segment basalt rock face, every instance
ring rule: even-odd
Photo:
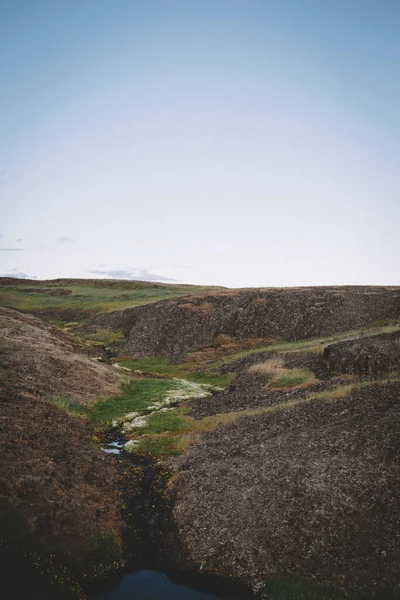
[[[330,288],[260,289],[224,292],[207,295],[201,295],[165,301],[132,309],[120,317],[126,332],[130,318],[131,326],[126,345],[122,351],[135,357],[154,355],[179,356],[190,350],[212,343],[221,333],[239,339],[252,338],[281,339],[292,341],[328,335],[341,331],[354,329],[376,321],[400,317],[400,289],[392,287],[332,287]]]
[[[374,378],[400,369],[400,331],[389,333],[385,333],[365,339],[361,339],[341,342],[327,346],[324,351],[324,359],[328,374],[332,376],[344,374],[354,374],[363,377]]]

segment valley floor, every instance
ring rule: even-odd
[[[266,599],[313,599],[398,597],[400,557],[400,447],[397,440],[400,423],[400,320],[395,301],[381,310],[384,318],[339,331],[334,314],[335,332],[300,340],[221,334],[190,349],[145,356],[141,323],[137,356],[132,350],[132,334],[138,322],[170,314],[176,301],[199,326],[214,327],[212,302],[218,303],[220,296],[214,291],[211,300],[171,301],[155,306],[154,312],[130,309],[106,317],[96,317],[83,326],[57,321],[57,326],[10,308],[0,309],[3,334],[0,344],[1,419],[8,424],[1,434],[2,449],[0,516],[4,564],[23,564],[41,590],[31,599],[51,597],[55,586],[69,597],[84,598],[87,584],[116,573],[125,565],[200,571],[242,582]],[[246,292],[243,301],[234,293],[231,301],[263,307],[259,295]],[[193,345],[191,321],[184,321],[184,326]],[[7,523],[15,523],[20,536],[14,537]],[[225,307],[231,292],[220,292]],[[381,302],[396,291],[384,290]],[[336,287],[333,303],[342,301]],[[348,322],[360,321],[352,315]]]

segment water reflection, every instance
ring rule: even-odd
[[[217,596],[207,594],[187,587],[182,585],[178,585],[169,580],[167,576],[161,572],[146,570],[123,576],[117,587],[106,596],[104,600],[218,600]]]

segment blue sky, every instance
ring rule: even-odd
[[[229,0],[68,0],[0,0],[0,273],[43,278],[113,276],[235,286],[275,286],[340,284],[399,284],[400,223],[400,3],[396,0]]]

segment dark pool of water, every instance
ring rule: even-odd
[[[212,595],[186,586],[174,583],[163,572],[148,570],[141,571],[123,576],[116,587],[105,595],[101,597],[101,600],[218,600],[221,596]]]

